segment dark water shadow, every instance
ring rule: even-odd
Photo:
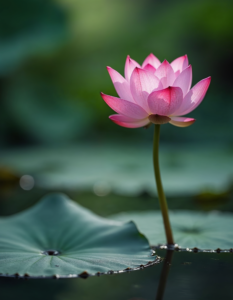
[[[174,250],[167,250],[166,256],[163,263],[162,271],[160,277],[159,283],[155,300],[162,300],[166,287],[167,280],[169,273],[170,268]]]

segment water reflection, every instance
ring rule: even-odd
[[[157,294],[155,300],[162,300],[163,298],[164,293],[166,288],[166,284],[169,273],[169,269],[170,270],[173,253],[175,251],[171,250],[167,250],[166,256],[164,260],[163,265],[162,271],[160,277],[159,283],[157,291]]]

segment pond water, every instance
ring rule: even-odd
[[[46,300],[70,300],[77,299],[81,300],[98,299],[124,300],[177,299],[181,300],[222,299],[233,299],[232,281],[233,277],[233,253],[199,253],[181,252],[175,251],[168,254],[166,250],[156,249],[156,253],[164,259],[161,263],[138,271],[129,272],[121,274],[106,275],[84,279],[79,278],[75,279],[28,279],[0,278],[0,295],[1,300],[21,299]],[[98,197],[91,193],[81,193],[73,191],[68,193],[71,198],[101,215],[106,216],[124,210],[146,210],[159,207],[156,199],[145,194],[140,197],[134,198],[111,195],[104,197]],[[5,186],[1,189],[0,208],[0,215],[10,215],[31,206],[41,198],[47,191],[34,188],[32,191],[23,191],[17,186]],[[218,209],[232,211],[232,196],[230,193],[228,199],[223,200],[220,198],[212,202],[205,198],[180,198],[168,199],[169,206],[174,209],[180,209],[205,210]]]
[[[29,280],[8,278],[0,278],[1,300],[7,300],[20,299],[69,300],[77,299],[81,300],[104,299],[128,300],[173,299],[187,300],[216,299],[233,299],[232,281],[233,267],[233,253],[200,253],[178,252],[174,251],[170,265],[170,267],[165,259],[161,264],[138,271],[114,275],[105,275],[98,277],[91,277],[87,279],[46,279],[42,280],[30,279]],[[157,254],[165,258],[166,256],[166,250],[157,250]],[[164,287],[164,295],[162,296],[163,289]]]

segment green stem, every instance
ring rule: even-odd
[[[153,146],[153,156],[154,170],[157,188],[158,195],[160,206],[162,213],[165,230],[168,245],[169,244],[174,244],[174,242],[170,223],[169,219],[167,202],[166,199],[163,189],[162,184],[160,173],[159,164],[159,145],[160,129],[160,125],[156,124],[155,125],[154,137]]]

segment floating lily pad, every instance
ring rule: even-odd
[[[97,193],[101,189],[102,195],[112,192],[122,195],[136,196],[144,192],[154,195],[156,191],[152,159],[152,147],[139,147],[133,144],[128,146],[103,144],[104,145],[84,145],[62,148],[61,147],[53,149],[37,148],[22,151],[17,150],[9,152],[1,153],[0,164],[8,167],[22,175],[26,174],[33,175],[37,186],[48,189],[66,189],[87,191],[92,190]],[[186,148],[182,150],[170,147],[169,149],[165,148],[161,148],[160,155],[162,179],[166,195],[170,196],[185,195],[196,195],[203,191],[222,192],[228,190],[229,186],[233,179],[233,171],[232,167],[233,159],[233,153],[225,149],[217,149],[201,148]]]
[[[229,249],[233,248],[233,213],[228,213],[212,212],[208,213],[191,211],[174,211],[169,213],[175,242],[182,248],[189,248],[210,249],[215,250],[219,248],[222,249]],[[161,213],[160,211],[146,211],[144,212],[136,212],[122,213],[110,216],[111,219],[121,221],[125,221],[134,220],[140,231],[146,235],[151,245],[166,244],[166,239],[163,224]]]
[[[152,255],[147,239],[139,232],[133,222],[124,223],[108,220],[95,215],[90,211],[76,204],[64,195],[60,194],[52,194],[45,197],[37,204],[28,210],[10,217],[0,217],[0,272],[2,276],[13,276],[48,277],[54,276],[63,277],[86,277],[90,275],[99,275],[103,273],[112,273],[124,270],[138,269],[158,262],[157,256]]]

